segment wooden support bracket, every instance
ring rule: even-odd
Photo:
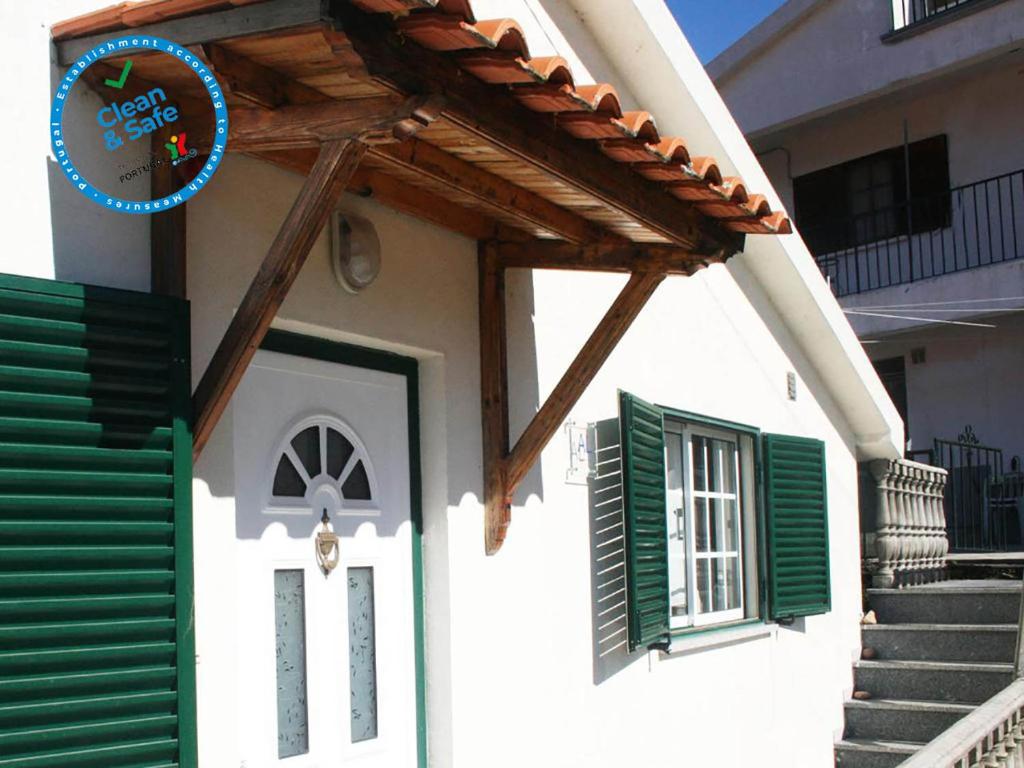
[[[666,275],[664,268],[633,272],[629,280],[558,383],[533,418],[513,448],[509,451],[508,396],[504,292],[504,267],[501,257],[503,245],[485,242],[480,248],[480,330],[485,524],[485,551],[491,556],[501,548],[510,522],[512,496],[538,457]]]
[[[324,144],[308,177],[261,265],[216,351],[193,396],[194,425],[193,432],[193,458],[198,458],[270,326],[272,320],[285,298],[338,198],[366,151],[366,145],[356,139],[339,139]]]
[[[413,134],[418,126],[429,124],[437,114],[438,100],[430,97],[412,97],[391,111],[390,116],[383,113],[381,104],[329,125],[312,113],[302,113],[311,119],[310,135],[324,136],[316,161],[219,345],[193,396],[194,425],[193,434],[193,457],[197,459],[256,352],[329,216],[331,210],[353,176],[371,143],[388,140],[400,140]],[[342,117],[332,111],[332,117]]]

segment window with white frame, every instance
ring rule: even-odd
[[[765,433],[753,427],[655,405],[625,391],[619,391],[618,433],[610,438],[604,422],[597,424],[597,452],[607,457],[598,461],[595,492],[602,500],[610,493],[621,492],[627,646],[630,651],[671,648],[674,637],[758,619],[788,621],[831,611],[831,594],[825,443],[812,437]],[[623,582],[602,562],[611,577],[607,582],[609,589]]]
[[[670,599],[670,619],[672,628],[698,627],[741,620],[757,616],[757,534],[753,454],[754,444],[751,436],[702,424],[666,418],[664,424],[666,491],[666,523],[668,530],[668,568]]]

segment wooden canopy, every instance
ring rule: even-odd
[[[195,393],[195,452],[198,456],[343,189],[349,189],[480,242],[481,365],[488,553],[496,552],[504,539],[513,491],[660,282],[668,274],[687,274],[739,252],[747,234],[785,234],[790,222],[737,179],[723,178],[714,159],[694,154],[681,138],[661,136],[649,112],[624,112],[611,84],[578,85],[565,62],[557,57],[531,58],[521,28],[512,20],[476,21],[468,0],[145,0],[121,4],[53,26],[60,64],[73,65],[106,40],[127,29],[184,44],[211,66],[226,91],[230,122],[226,151],[246,153],[307,175],[306,182]],[[506,268],[575,269],[631,273],[629,281],[580,354],[514,446],[508,433],[503,274]],[[133,50],[131,88],[165,87],[186,116],[208,108],[201,83],[170,57]],[[183,286],[184,216],[176,209],[154,218],[154,286]],[[122,64],[114,57],[88,67],[88,81],[98,87],[106,77],[117,78]],[[192,145],[209,147],[210,137],[192,136]]]

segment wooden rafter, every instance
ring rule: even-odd
[[[591,243],[603,240],[622,240],[601,227],[529,190],[517,186],[505,179],[420,140],[411,140],[401,144],[375,148],[371,153],[389,163],[408,169],[471,197],[485,205],[512,214],[532,228],[540,228],[571,243]]]
[[[654,272],[687,276],[710,264],[724,262],[726,257],[724,253],[696,254],[686,249],[673,246],[633,243],[627,244],[593,243],[580,246],[557,241],[534,241],[525,243],[504,242],[494,246],[494,257],[501,268],[553,269],[627,273]]]
[[[225,150],[250,153],[316,148],[323,142],[359,133],[364,136],[364,144],[388,143],[396,138],[401,139],[414,135],[419,128],[433,121],[439,115],[443,101],[443,97],[427,95],[404,99],[388,96],[346,101],[331,100],[315,104],[286,105],[276,109],[237,109],[231,113]],[[211,138],[208,134],[193,138],[192,145],[205,148],[211,145]]]
[[[496,241],[513,242],[528,237],[525,233],[501,223],[494,219],[375,169],[367,168],[364,163],[350,179],[347,191],[362,197],[369,197],[388,207],[476,241]],[[312,150],[254,153],[253,156],[304,176],[308,175],[316,159],[316,152]]]
[[[271,2],[250,4],[232,9],[139,25],[132,30],[134,34],[157,36],[187,46],[225,39],[268,33],[326,21],[323,0],[271,0]],[[57,42],[57,58],[60,66],[68,66],[88,51],[103,45],[116,35],[110,31]],[[58,32],[65,35],[74,34],[74,30],[65,25]]]
[[[503,244],[490,243],[480,246],[480,335],[485,524],[485,547],[487,554],[496,554],[503,542],[510,522],[512,496],[541,453],[666,275],[665,270],[657,267],[645,269],[641,262],[598,325],[513,447],[509,451],[508,395],[505,325]],[[515,246],[526,252],[535,247],[542,251],[547,244],[535,242]],[[539,258],[531,267],[546,267],[545,262]]]

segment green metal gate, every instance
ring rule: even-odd
[[[0,768],[195,768],[195,666],[192,580],[191,463],[187,303],[163,297],[0,275]]]

